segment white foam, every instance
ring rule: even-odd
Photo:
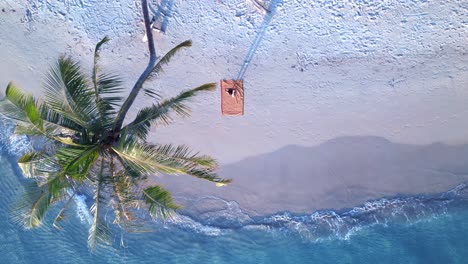
[[[88,206],[86,204],[86,196],[84,195],[75,195],[73,199],[74,203],[75,202],[77,210],[76,211],[77,215],[82,223],[91,225],[92,221],[92,217],[90,213],[89,212]]]
[[[15,125],[4,117],[0,115],[0,140],[1,150],[2,150],[14,156],[19,156],[33,149],[32,144],[28,137],[23,135],[18,135],[14,134]]]
[[[467,185],[463,184],[447,192],[439,195],[431,196],[418,196],[408,197],[386,198],[367,202],[360,206],[355,207],[343,212],[333,211],[321,211],[315,212],[309,215],[295,215],[288,212],[281,213],[265,217],[243,227],[250,230],[258,230],[275,233],[295,234],[306,240],[319,242],[324,239],[337,239],[348,240],[355,234],[364,229],[377,225],[387,226],[390,223],[396,223],[411,224],[445,215],[457,205],[456,201],[460,201],[465,204],[467,200],[464,193],[463,193]]]
[[[222,234],[223,234],[223,230],[219,228],[201,224],[201,223],[195,221],[189,217],[183,215],[177,214],[176,213],[173,217],[168,220],[168,223],[171,224],[175,225],[179,227],[186,228],[197,233],[202,234],[209,236],[218,236]]]

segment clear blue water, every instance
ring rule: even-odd
[[[410,197],[394,199],[384,199],[361,206],[340,212],[318,212],[308,215],[293,215],[285,213],[252,219],[243,224],[229,229],[229,222],[219,223],[218,227],[205,225],[184,216],[169,224],[154,223],[155,232],[149,233],[126,235],[122,246],[120,235],[116,235],[114,245],[100,249],[96,254],[90,253],[86,245],[88,225],[86,218],[86,203],[76,199],[74,207],[68,215],[68,221],[63,223],[64,231],[59,231],[47,224],[37,230],[24,230],[10,220],[9,211],[17,196],[21,194],[24,180],[17,169],[14,156],[5,153],[5,147],[11,150],[11,146],[3,146],[4,150],[0,157],[0,263],[209,263],[468,263],[468,198],[466,187],[462,186],[450,192],[432,197]]]

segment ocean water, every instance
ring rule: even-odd
[[[22,192],[23,179],[17,167],[15,154],[30,148],[25,138],[10,138],[6,132],[0,135],[2,151],[0,157],[0,263],[220,263],[468,263],[468,188],[463,184],[446,193],[430,196],[388,198],[369,202],[361,206],[340,211],[324,211],[301,215],[296,215],[284,212],[273,215],[252,218],[240,215],[245,220],[235,225],[231,219],[236,219],[236,215],[213,215],[212,219],[200,220],[193,216],[178,215],[174,220],[164,223],[153,223],[154,232],[128,235],[115,234],[113,245],[104,247],[94,254],[89,251],[86,245],[89,223],[88,203],[85,196],[78,196],[69,212],[67,221],[62,224],[64,230],[60,231],[51,226],[52,214],[48,214],[49,222],[39,229],[25,230],[13,222],[9,215],[11,206]],[[234,210],[232,214],[240,213]]]

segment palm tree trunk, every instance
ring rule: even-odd
[[[155,48],[152,29],[151,26],[151,21],[149,15],[147,0],[141,0],[143,15],[148,42],[148,47],[150,54],[148,65],[135,84],[132,89],[129,95],[122,106],[117,116],[115,121],[113,130],[114,132],[114,136],[118,136],[122,127],[125,118],[128,111],[134,102],[138,94],[141,89],[145,79],[148,77],[156,63],[156,57]]]

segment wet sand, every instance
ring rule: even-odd
[[[305,213],[323,209],[342,209],[362,204],[369,200],[389,197],[437,193],[446,191],[468,180],[468,164],[465,160],[468,156],[468,145],[451,146],[443,144],[433,144],[424,146],[399,144],[377,137],[341,137],[313,147],[289,146],[274,152],[248,158],[236,163],[224,166],[220,170],[221,176],[234,179],[231,185],[224,187],[216,187],[211,183],[185,176],[164,176],[156,180],[170,190],[181,204],[186,206],[185,210],[219,210],[227,205],[223,202],[218,202],[214,199],[204,199],[213,196],[229,201],[236,201],[242,210],[251,215],[271,214],[281,211],[289,211],[297,213]]]

